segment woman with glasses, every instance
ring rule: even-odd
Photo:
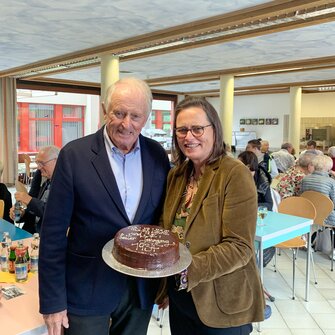
[[[199,334],[250,334],[252,330],[252,322],[263,320],[264,306],[263,292],[255,261],[254,240],[257,212],[257,196],[253,180],[247,168],[240,162],[226,155],[223,146],[222,127],[217,113],[211,104],[202,98],[189,97],[178,104],[175,112],[172,148],[172,156],[175,167],[170,171],[162,219],[164,227],[177,234],[180,241],[188,247],[192,255],[192,263],[184,272],[168,280],[170,326],[172,335]],[[165,307],[166,301],[160,305]]]

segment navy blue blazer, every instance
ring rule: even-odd
[[[112,239],[118,230],[131,224],[125,211],[113,172],[110,165],[103,138],[103,127],[95,133],[69,143],[61,150],[55,169],[42,224],[39,265],[40,313],[47,314],[58,312],[66,309],[71,313],[78,315],[99,315],[111,313],[118,305],[127,284],[127,276],[111,269],[102,259],[102,247]],[[141,154],[143,170],[143,191],[133,224],[158,224],[164,199],[169,163],[165,150],[155,141],[140,135]],[[151,308],[156,292],[157,280],[147,279],[136,279],[142,308]]]

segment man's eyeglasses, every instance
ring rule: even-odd
[[[133,113],[129,113],[120,111],[112,111],[113,115],[118,119],[120,120],[124,120],[129,114],[130,119],[135,122],[139,122],[144,116],[140,114]]]
[[[201,137],[204,133],[204,128],[212,126],[212,124],[208,124],[210,125],[202,126],[193,126],[190,128],[183,127],[175,128],[176,136],[181,139],[186,137],[189,131],[191,132],[194,137]]]
[[[56,159],[57,158],[53,158],[49,160],[44,162],[40,161],[36,161],[37,166],[42,167],[46,166],[48,163]]]

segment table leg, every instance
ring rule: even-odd
[[[311,236],[310,231],[307,235],[307,253],[306,258],[307,256],[306,263],[306,278],[305,297],[305,301],[307,302],[309,298],[309,286],[310,272],[310,268],[311,250]]]
[[[263,286],[263,284],[263,250],[263,243],[261,242],[259,242],[258,247],[258,265],[260,274],[260,278]],[[263,330],[261,328],[261,324],[259,321],[256,328],[259,333]]]
[[[259,264],[258,264],[260,272],[260,276],[262,284],[263,284],[264,269],[263,266],[263,244],[261,241],[259,244]]]

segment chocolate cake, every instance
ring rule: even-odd
[[[129,267],[137,269],[154,270],[161,270],[171,266],[179,260],[179,245],[178,238],[168,230],[162,228],[157,226],[147,225],[134,225],[122,229],[115,235],[112,253],[115,259],[120,263]]]

